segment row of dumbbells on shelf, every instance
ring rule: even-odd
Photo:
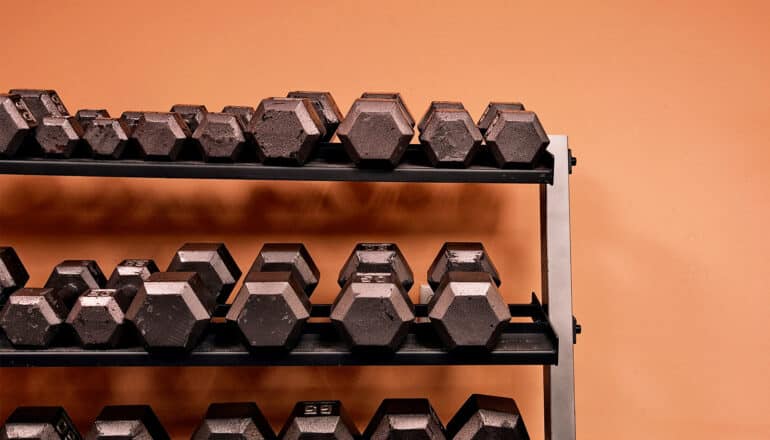
[[[358,440],[402,440],[413,439],[436,440],[528,440],[529,436],[519,410],[512,398],[474,394],[464,403],[445,427],[427,399],[384,399],[362,434],[355,425],[340,401],[306,401],[298,402],[281,430],[277,435],[256,404],[250,402],[216,403],[210,405],[201,423],[190,436],[192,440],[220,439],[267,440],[327,440]],[[85,437],[89,440],[125,439],[166,440],[171,438],[149,405],[118,405],[104,407]],[[0,440],[20,439],[75,440],[83,438],[62,407],[19,407],[9,417],[0,431]]]
[[[0,306],[0,326],[13,346],[36,348],[50,347],[65,328],[73,332],[85,348],[109,348],[118,346],[128,331],[141,340],[148,351],[189,351],[200,341],[218,305],[225,304],[241,276],[241,271],[223,243],[188,243],[179,248],[165,272],[160,272],[152,259],[133,259],[120,262],[107,280],[94,260],[66,260],[55,267],[43,288],[23,288],[29,277],[17,253],[10,247],[0,248]],[[329,318],[351,350],[393,352],[402,345],[415,318],[415,307],[408,294],[414,282],[413,272],[397,245],[392,243],[361,243],[356,246],[339,273],[338,284],[342,289],[331,306]],[[263,246],[247,274],[225,317],[252,350],[290,350],[297,344],[312,307],[309,297],[319,282],[319,270],[304,245],[296,243],[271,243]],[[481,242],[444,243],[428,271],[428,281],[434,292],[428,304],[428,318],[447,350],[492,350],[511,317],[509,308],[497,288],[501,283],[498,273]]]
[[[175,161],[186,156],[213,162],[224,162],[258,160],[266,164],[285,165],[302,165],[312,157],[319,143],[329,141],[336,132],[349,158],[358,166],[392,168],[400,163],[414,134],[415,121],[398,93],[365,93],[354,102],[345,118],[329,92],[289,92],[286,98],[268,98],[261,101],[256,109],[245,106],[225,106],[220,113],[208,112],[204,105],[174,105],[169,112],[124,112],[120,118],[113,118],[103,109],[81,110],[71,117],[55,90],[16,89],[0,96],[0,156],[13,157],[21,151],[23,156],[122,158]],[[531,167],[550,142],[535,113],[525,110],[523,104],[511,102],[491,102],[476,125],[461,102],[433,101],[417,126],[422,150],[428,162],[435,167],[469,167],[481,149],[485,148],[499,167]]]

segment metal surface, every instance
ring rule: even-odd
[[[573,344],[573,317],[571,275],[571,258],[569,190],[570,156],[566,137],[552,137],[548,150],[554,155],[554,181],[552,185],[540,185],[541,248],[543,301],[547,306],[549,319],[559,337],[563,343],[559,344],[558,365],[549,365],[544,368],[545,433],[547,440],[572,440],[576,439],[575,416],[574,365]]]
[[[426,164],[418,145],[411,145],[401,164],[392,170],[368,169],[356,168],[346,157],[340,144],[321,144],[315,156],[303,166],[274,166],[257,163],[208,163],[192,161],[160,162],[132,160],[58,159],[28,158],[0,159],[0,174],[127,177],[280,180],[330,181],[433,182],[496,183],[550,183],[553,178],[552,157],[548,155],[532,169],[500,169],[481,161],[467,169],[448,169],[434,168]]]

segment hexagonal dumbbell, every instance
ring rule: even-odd
[[[178,113],[188,126],[191,132],[194,132],[205,116],[208,112],[207,108],[203,105],[183,104],[177,104],[171,107],[170,112]]]
[[[135,141],[141,157],[152,160],[176,160],[188,141],[191,135],[189,127],[178,113],[146,112],[138,119],[130,137]]]
[[[70,312],[66,321],[72,328],[83,346],[89,348],[102,348],[115,347],[120,341],[126,326],[125,315],[131,303],[144,282],[158,269],[154,261],[146,259],[127,259],[118,264],[110,276],[105,289],[92,289],[87,291],[80,296]]]
[[[495,439],[506,440],[529,440],[529,436],[523,420],[514,399],[475,394],[466,401],[447,425],[447,434],[450,439],[459,440]]]
[[[477,124],[478,128],[482,134],[485,134],[487,130],[496,116],[498,111],[501,110],[524,111],[525,107],[522,103],[514,102],[490,102],[482,114]]]
[[[364,92],[359,98],[378,99],[395,100],[401,109],[407,119],[410,126],[414,128],[415,121],[411,113],[405,103],[400,93],[396,92]]]
[[[0,430],[0,440],[82,440],[81,436],[71,419],[62,407],[18,407],[9,416]]]
[[[29,275],[17,253],[12,247],[0,247],[0,306],[4,305],[9,295],[23,287],[29,279]]]
[[[150,406],[146,405],[115,405],[104,407],[96,419],[89,433],[85,436],[85,440],[139,439],[150,440],[168,440],[170,437]]]
[[[308,160],[318,143],[325,135],[325,129],[311,101],[307,99],[293,98],[268,98],[261,101],[249,124],[249,131],[253,136],[257,146],[257,154],[262,162],[270,164],[302,165]]]
[[[252,118],[255,112],[254,108],[250,106],[239,106],[230,105],[223,107],[221,113],[230,114],[236,116],[241,125],[242,129],[245,130],[247,129]]]
[[[468,167],[480,148],[483,138],[470,115],[459,102],[433,102],[420,124],[422,126],[419,138],[423,149],[428,159],[433,166],[450,167]]]
[[[227,313],[226,319],[238,327],[245,341],[253,349],[272,349],[289,350],[295,346],[301,333],[302,327],[310,316],[311,306],[308,298],[318,283],[320,275],[317,267],[304,245],[296,243],[270,243],[264,245],[251,268],[241,288]]]
[[[484,134],[487,148],[494,158],[498,166],[503,168],[532,166],[544,152],[550,141],[536,114],[532,112],[505,108],[498,105],[495,115]]]
[[[342,289],[332,305],[330,318],[352,350],[379,350],[396,351],[406,337],[410,325],[414,320],[414,306],[407,293],[413,282],[412,272],[396,244],[389,243],[362,243],[357,245],[340,272],[339,283]]]
[[[9,94],[0,94],[0,156],[5,156],[10,157],[15,155],[27,137],[29,133],[37,127],[37,121],[33,115],[19,95]]]
[[[66,260],[56,266],[43,288],[23,288],[11,294],[6,305],[0,313],[0,324],[12,344],[30,347],[45,347],[51,344],[65,322],[67,315],[77,300],[78,296],[89,289],[98,289],[104,285],[105,278],[96,262],[92,260]]]
[[[435,292],[428,305],[429,318],[445,346],[451,350],[458,349],[492,349],[511,317],[509,309],[497,288],[500,283],[498,273],[481,243],[445,243],[428,271],[428,279]]]
[[[13,89],[10,93],[19,95],[32,113],[38,124],[35,130],[35,141],[40,148],[43,154],[47,156],[68,158],[78,150],[82,148],[84,154],[88,154],[86,145],[82,141],[83,129],[78,120],[70,115],[56,91],[43,89]]]
[[[334,134],[342,119],[342,115],[331,93],[327,92],[299,91],[292,91],[286,95],[290,98],[303,98],[308,99],[312,102],[321,121],[325,129],[325,134],[320,141],[328,141]]]
[[[144,112],[138,111],[124,111],[121,115],[119,119],[123,121],[127,125],[131,131],[137,126],[140,120],[144,114]]]
[[[285,424],[278,437],[283,440],[352,440],[360,438],[360,433],[340,401],[303,401],[296,404],[289,418]]]
[[[80,124],[85,130],[92,121],[98,118],[110,118],[109,112],[105,109],[81,109],[76,112],[75,116]]]
[[[444,427],[427,399],[385,399],[378,408],[364,432],[363,438],[383,440],[417,439],[434,440],[443,440],[447,438],[445,434]]]
[[[236,402],[232,403],[214,403],[209,406],[202,422],[190,438],[194,440],[217,440],[221,439],[242,440],[274,440],[276,436],[271,426],[256,404],[251,402]]]
[[[223,243],[187,243],[177,251],[166,272],[153,273],[143,284],[126,313],[126,319],[133,322],[148,351],[189,351],[199,340],[211,319],[211,315],[217,303],[224,303],[241,275],[242,274]]]
[[[130,142],[131,129],[123,119],[114,119],[107,117],[97,117],[87,122],[83,135],[83,139],[89,146],[94,156],[101,158],[119,159]]]
[[[236,160],[239,156],[247,141],[241,123],[236,115],[224,113],[205,113],[196,130],[192,133],[192,140],[198,144],[203,154],[204,160],[214,162],[231,162]]]
[[[355,101],[337,130],[337,134],[343,144],[348,155],[357,166],[393,168],[398,165],[406,150],[414,134],[413,124],[397,100],[389,99],[359,98]]]

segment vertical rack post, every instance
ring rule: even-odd
[[[569,177],[572,161],[566,136],[552,136],[548,151],[554,155],[554,173],[552,185],[540,184],[541,258],[541,265],[543,300],[547,307],[549,319],[559,339],[558,350],[558,365],[544,367],[545,439],[550,440],[576,440],[575,417],[574,364],[573,339],[574,333],[571,274],[570,210],[569,203]]]

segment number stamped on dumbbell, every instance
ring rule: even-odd
[[[333,405],[329,403],[309,403],[304,406],[304,415],[310,416],[329,415],[333,415]]]

